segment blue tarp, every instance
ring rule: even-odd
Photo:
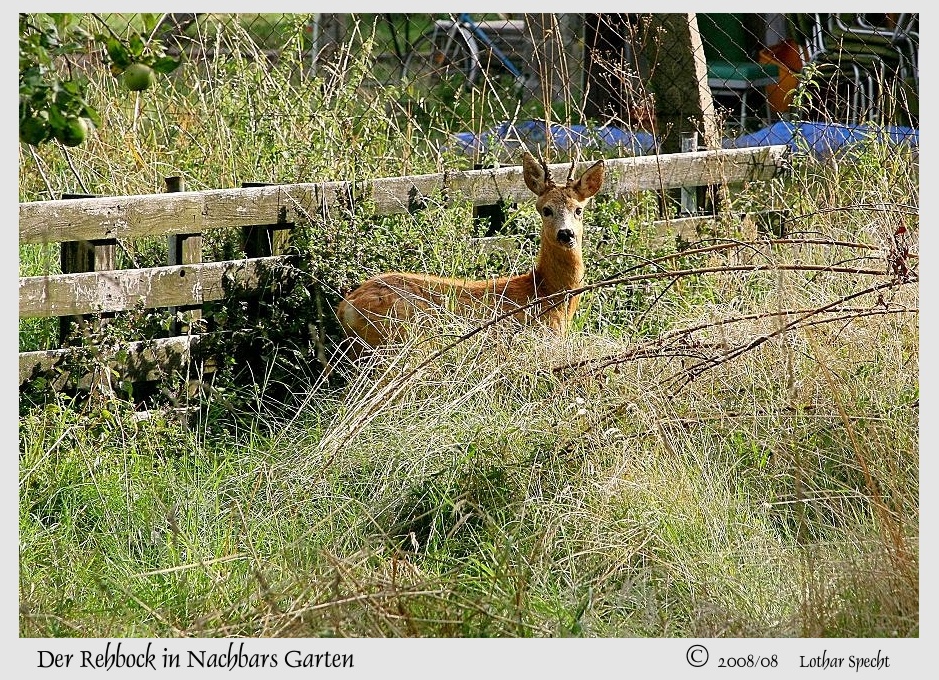
[[[567,149],[576,146],[584,149],[595,148],[621,148],[623,155],[641,155],[654,152],[655,139],[652,134],[644,132],[630,132],[611,126],[589,128],[583,125],[564,126],[557,124],[551,124],[550,129],[554,147],[561,149]],[[456,149],[465,153],[484,152],[500,145],[511,148],[524,144],[530,148],[543,147],[548,137],[547,126],[543,120],[531,120],[514,123],[504,122],[478,135],[470,132],[452,134]]]
[[[829,156],[846,145],[873,139],[898,144],[918,145],[918,132],[916,128],[805,122],[793,123],[781,121],[756,132],[723,141],[723,148],[738,148],[786,144],[794,151],[810,150],[820,157]],[[652,134],[645,132],[630,132],[611,126],[591,128],[581,125],[567,126],[552,123],[550,132],[555,148],[566,149],[576,145],[583,149],[598,148],[619,148],[621,155],[643,155],[656,152],[656,141]],[[452,135],[455,148],[468,154],[485,152],[501,145],[507,148],[515,148],[523,144],[530,148],[543,147],[548,137],[548,128],[543,120],[528,120],[513,124],[505,122],[479,134],[465,132]]]
[[[909,144],[917,148],[919,134],[917,129],[906,127],[899,127],[860,125],[848,125],[832,123],[792,123],[781,121],[771,126],[738,138],[724,141],[723,148],[739,148],[786,144],[794,151],[811,151],[821,157],[829,156],[843,147],[857,142],[872,141],[888,142],[894,144]]]

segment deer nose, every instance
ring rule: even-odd
[[[568,228],[563,228],[558,230],[556,236],[559,243],[568,246],[573,246],[575,242],[575,234],[573,230]]]

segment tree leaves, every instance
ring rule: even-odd
[[[96,126],[100,125],[99,115],[85,100],[87,80],[78,69],[71,69],[73,56],[91,51],[95,43],[103,47],[105,63],[116,78],[134,63],[146,64],[157,73],[168,74],[180,66],[181,60],[166,55],[162,43],[150,37],[163,15],[143,14],[144,33],[132,32],[125,40],[118,36],[95,15],[106,31],[93,36],[80,25],[80,15],[68,13],[20,13],[19,18],[19,133],[21,142],[36,145],[55,139],[65,144],[76,145],[86,138],[77,132],[87,130],[87,120]],[[68,67],[63,75],[55,66],[64,62]]]

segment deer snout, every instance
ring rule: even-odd
[[[576,244],[576,238],[574,230],[569,228],[562,228],[557,231],[556,237],[558,242],[562,245],[569,247],[574,247]]]

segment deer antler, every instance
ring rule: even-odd
[[[554,185],[554,182],[541,148],[539,146],[538,153],[539,151],[538,157],[544,173],[545,181],[546,185]]]
[[[571,165],[568,174],[566,182],[567,186],[571,184],[573,178],[575,167],[575,160],[572,156]]]

